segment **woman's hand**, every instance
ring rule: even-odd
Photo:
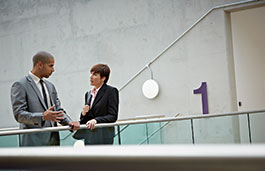
[[[86,123],[86,124],[89,129],[92,130],[94,129],[96,124],[97,124],[97,121],[94,119],[90,120]]]
[[[89,110],[90,110],[90,106],[89,105],[86,105],[83,107],[82,114],[84,117]]]

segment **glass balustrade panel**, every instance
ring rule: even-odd
[[[122,126],[121,129],[121,131],[122,130],[120,134],[121,140],[121,145],[130,144],[135,144],[135,145],[140,143],[145,140],[146,140],[147,136],[147,129],[146,124],[134,124],[126,126]],[[146,142],[143,144],[147,144]],[[122,128],[126,128],[124,129],[122,129]]]
[[[161,125],[163,125],[163,122],[157,122],[155,123],[150,123],[146,124],[147,128],[147,136],[146,140],[143,141],[139,144],[145,144],[143,143],[152,144],[162,144],[162,138],[161,129]]]
[[[256,144],[265,143],[265,136],[264,132],[265,128],[265,112],[263,112],[261,113],[250,114],[249,116],[250,124],[251,133],[251,137],[252,143]]]
[[[239,121],[239,133],[238,133],[240,140],[239,140],[241,144],[250,144],[249,129],[248,115],[246,114],[242,115],[238,115]],[[251,133],[251,130],[250,131]]]
[[[0,136],[0,148],[9,147],[18,147],[19,145],[18,135],[9,135],[7,136]]]
[[[239,125],[240,120],[239,116],[222,116],[224,117],[205,118],[199,119],[195,119],[193,120],[194,126],[194,134],[195,144],[205,144],[209,143],[214,144],[218,144],[241,143],[240,134],[240,123]],[[247,125],[247,123],[244,119],[241,124],[246,125]],[[242,132],[243,131],[247,131],[248,130],[243,128]]]
[[[177,121],[163,122],[161,125],[162,129],[161,130],[161,144],[192,144],[192,137],[191,124],[190,120],[181,120]]]

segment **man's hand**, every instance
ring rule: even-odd
[[[73,122],[69,122],[69,126],[71,127],[73,131],[78,130],[80,127],[80,122],[76,121],[71,121]]]
[[[88,105],[84,105],[82,112],[82,114],[84,117],[89,110],[90,110],[90,106]]]
[[[43,117],[45,121],[46,120],[57,122],[61,122],[59,121],[65,118],[61,116],[65,116],[64,115],[63,111],[52,111],[55,107],[55,105],[51,107],[43,113]]]
[[[96,124],[97,124],[97,121],[94,119],[90,120],[86,123],[86,125],[87,127],[92,130],[94,129]]]

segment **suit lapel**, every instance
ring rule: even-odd
[[[92,107],[93,109],[93,105],[94,106],[98,103],[105,93],[106,85],[107,84],[103,84],[96,96],[96,97],[93,103]]]
[[[47,109],[46,105],[41,95],[40,91],[35,83],[32,79],[31,76],[28,76],[26,77],[29,82],[29,83],[37,95],[41,103],[45,109]]]

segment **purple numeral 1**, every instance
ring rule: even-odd
[[[203,114],[207,114],[209,113],[208,110],[208,105],[207,90],[207,86],[206,82],[202,82],[202,83],[200,87],[200,88],[194,90],[193,93],[196,94],[201,94],[202,98],[202,102]]]

